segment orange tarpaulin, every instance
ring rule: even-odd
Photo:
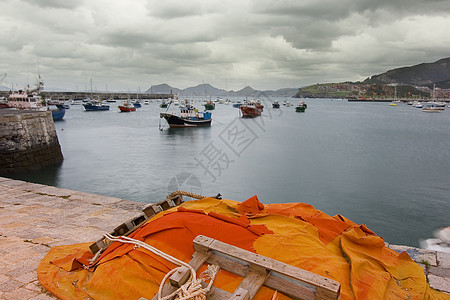
[[[341,299],[450,299],[450,296],[433,290],[428,285],[422,268],[405,253],[399,254],[385,246],[384,241],[363,225],[358,225],[340,215],[331,217],[307,204],[299,203],[262,205],[255,196],[242,203],[230,200],[219,200],[212,198],[185,202],[180,206],[160,213],[129,236],[142,241],[188,263],[194,251],[192,241],[198,235],[204,235],[258,254],[275,259],[337,281],[341,284]],[[88,270],[82,267],[92,255],[87,248],[91,243],[53,247],[38,267],[38,277],[43,286],[61,299],[138,299],[142,297],[150,299],[155,295],[163,278],[175,265],[143,248],[128,244],[114,242],[100,257],[94,267]],[[214,281],[214,285],[232,293],[243,279],[221,270]],[[263,286],[254,299],[271,299],[275,292]],[[275,299],[289,299],[284,295],[276,293]],[[207,267],[203,266],[199,273]]]

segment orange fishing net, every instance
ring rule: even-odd
[[[384,241],[363,225],[359,225],[339,215],[331,217],[307,204],[299,203],[262,205],[255,196],[242,203],[229,200],[219,200],[212,198],[186,202],[180,206],[160,213],[130,235],[183,261],[189,262],[194,251],[192,240],[200,234],[289,264],[337,281],[341,284],[341,299],[450,299],[450,296],[431,289],[427,283],[423,269],[405,253],[399,254],[385,247]],[[142,297],[150,299],[157,293],[161,280],[175,265],[143,248],[114,242],[101,256],[94,267],[89,269],[82,268],[93,255],[88,251],[90,243],[53,247],[38,267],[38,277],[43,286],[61,299],[138,299]],[[242,279],[224,271],[220,271],[213,284],[231,293],[236,289]],[[255,299],[272,299],[274,291],[264,287],[257,293]],[[284,295],[276,293],[274,299],[289,299]],[[204,265],[198,273],[206,270]]]

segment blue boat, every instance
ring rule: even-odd
[[[234,109],[235,108],[239,108],[242,104],[241,101],[237,101],[237,102],[233,104]]]
[[[84,103],[83,105],[85,109],[85,111],[102,111],[109,110],[110,106],[109,105],[101,104],[101,102],[95,102],[89,101],[91,102]]]
[[[133,102],[133,106],[136,108],[140,108],[142,106],[139,100],[135,100],[137,101]]]
[[[63,119],[65,114],[65,108],[63,105],[59,105],[59,104],[57,105],[52,105],[48,106],[48,110],[52,112],[52,115],[53,121],[59,121]]]

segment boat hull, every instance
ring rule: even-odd
[[[96,105],[83,104],[83,105],[85,109],[85,111],[104,111],[109,110],[109,106],[105,105],[98,106]]]
[[[65,108],[61,105],[57,105],[57,109],[56,110],[52,110],[52,117],[53,121],[58,121],[63,120],[63,119],[65,115]]]
[[[129,112],[136,111],[136,107],[132,106],[133,107],[129,106],[118,106],[119,110],[122,112]]]
[[[211,124],[212,119],[201,120],[186,119],[172,114],[166,113],[160,113],[160,117],[165,119],[169,125],[170,128],[191,127],[203,127],[210,126]]]
[[[263,110],[255,107],[254,107],[243,105],[242,105],[238,108],[241,110],[243,119],[244,118],[253,118],[261,115],[262,111]]]

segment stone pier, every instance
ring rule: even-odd
[[[0,109],[0,175],[6,175],[25,172],[29,171],[38,170],[44,167],[58,164],[62,162],[63,157],[53,121],[51,112],[47,111],[15,110]]]
[[[0,299],[19,300],[30,299],[36,300],[57,299],[41,286],[37,279],[37,267],[42,259],[53,246],[97,241],[105,233],[110,232],[119,225],[142,214],[142,210],[148,203],[138,203],[117,198],[75,191],[0,177]],[[396,245],[389,245],[389,247],[399,252],[406,251],[417,262],[422,266],[431,286],[436,289],[450,293],[450,254]],[[164,199],[153,199],[157,202]]]

